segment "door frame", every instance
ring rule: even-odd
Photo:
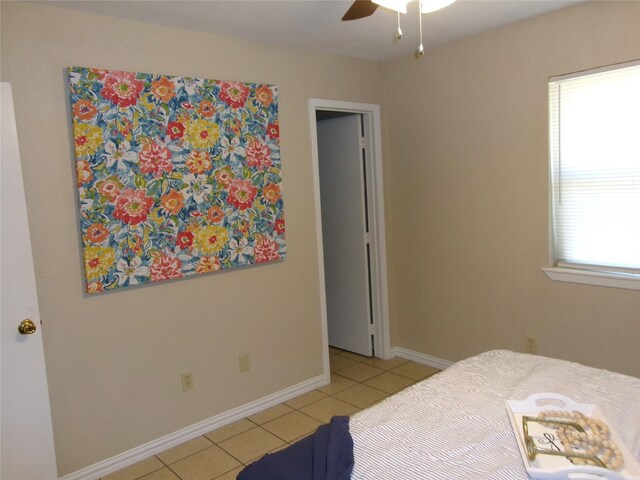
[[[371,288],[373,311],[374,347],[376,357],[387,359],[390,355],[389,315],[385,228],[381,128],[380,105],[311,98],[309,102],[309,116],[312,153],[313,179],[318,260],[320,304],[321,310],[324,371],[328,378],[330,370],[329,361],[327,308],[324,265],[324,250],[322,234],[322,226],[318,145],[316,125],[316,111],[321,110],[362,114],[364,127],[370,140],[366,160],[369,170],[371,190],[368,194],[370,201],[369,215],[371,242],[371,257],[372,283]]]

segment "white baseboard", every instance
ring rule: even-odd
[[[84,468],[60,478],[59,480],[95,480],[133,464],[144,459],[231,423],[325,385],[330,382],[330,374],[326,373],[234,409],[224,412],[120,454]],[[449,361],[400,347],[392,347],[389,352],[390,357],[396,356],[410,360],[442,370],[446,369],[454,363]]]
[[[441,370],[443,370],[451,366],[454,362],[449,361],[400,347],[392,347],[390,352],[392,357],[396,356],[417,362]]]
[[[330,375],[326,373],[234,409],[224,412],[170,434],[164,436],[140,446],[62,477],[58,480],[95,480],[156,454],[211,431],[283,402],[327,384],[330,382]]]

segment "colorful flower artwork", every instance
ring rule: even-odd
[[[75,67],[69,68],[73,129],[82,240],[87,292],[91,293],[283,259],[286,252],[281,182],[277,91],[276,86]]]

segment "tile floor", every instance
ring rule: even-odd
[[[179,445],[107,476],[101,480],[233,480],[244,466],[267,453],[283,448],[314,431],[320,424],[329,422],[333,415],[350,415],[370,406],[414,383],[436,373],[436,369],[397,357],[387,360],[365,357],[330,347],[331,383],[327,385]]]

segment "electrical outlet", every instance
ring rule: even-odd
[[[193,376],[191,372],[187,372],[189,373],[183,373],[181,376],[182,384],[182,388],[184,392],[185,392],[194,388]]]
[[[528,353],[534,354],[538,352],[537,338],[532,336],[527,336],[525,340],[525,351]]]
[[[250,370],[250,358],[248,354],[244,354],[246,355],[241,355],[239,358],[239,363],[240,373],[242,373],[246,372]]]

